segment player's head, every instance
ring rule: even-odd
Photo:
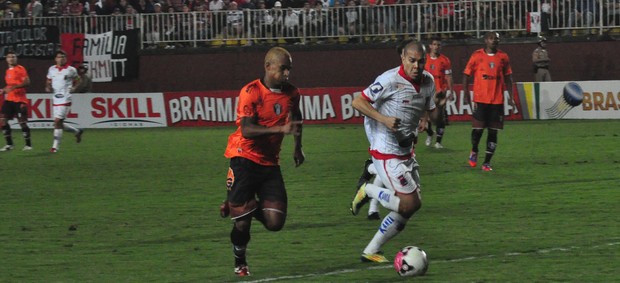
[[[484,35],[485,51],[495,53],[499,44],[500,40],[500,34],[494,31],[489,31]]]
[[[66,54],[64,51],[60,50],[57,50],[55,54],[55,61],[57,66],[61,66],[65,65],[67,61]]]
[[[434,55],[440,54],[442,45],[442,39],[436,36],[434,37],[432,37],[429,44],[429,52]]]
[[[6,61],[8,65],[12,67],[13,66],[17,65],[17,55],[13,50],[9,50],[6,55]]]
[[[288,81],[291,69],[292,69],[292,58],[289,52],[285,49],[281,47],[272,47],[267,53],[265,57],[264,63],[265,73],[265,83],[274,85],[267,85],[273,87],[279,87],[284,83]]]
[[[401,61],[405,74],[411,78],[419,82],[422,76],[425,64],[426,56],[426,51],[425,46],[421,43],[417,41],[413,40],[407,40],[402,44],[401,57]]]
[[[78,68],[78,72],[79,74],[83,74],[87,72],[88,68],[84,65],[80,65]]]

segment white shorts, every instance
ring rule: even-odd
[[[67,116],[70,111],[71,107],[66,105],[61,105],[59,106],[53,106],[53,117],[56,119],[66,119]]]
[[[398,159],[394,159],[382,160],[373,158],[373,163],[378,175],[386,188],[405,194],[410,194],[417,190],[420,191],[420,179],[418,170],[419,166],[416,160],[412,158],[404,160]]]

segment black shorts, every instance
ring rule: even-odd
[[[277,210],[286,213],[287,209],[287,196],[281,171],[279,166],[268,166],[260,165],[248,159],[239,157],[235,157],[230,160],[230,165],[227,179],[228,199],[230,207],[230,214],[232,219],[238,218],[246,215],[255,210],[258,206],[257,201],[261,203],[262,208]]]
[[[477,103],[476,108],[473,114],[472,127],[481,129],[485,128],[496,129],[503,129],[504,113],[504,108],[503,104],[491,104]]]
[[[1,116],[5,118],[6,120],[10,120],[14,118],[23,118],[27,119],[28,117],[28,106],[26,103],[20,102],[8,101],[4,101],[4,102],[0,111]]]

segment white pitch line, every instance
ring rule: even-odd
[[[250,281],[241,281],[239,282],[254,283],[267,282],[283,280],[307,278],[335,275],[357,272],[364,270],[369,270],[393,268],[393,265],[376,265],[365,268],[355,269],[347,269],[339,270],[323,273],[312,273],[300,275],[282,276],[281,277],[267,278]],[[535,253],[540,253],[565,252],[585,248],[590,248],[592,249],[604,246],[609,246],[620,245],[620,242],[613,242],[587,247],[583,247],[573,246],[565,248],[561,247],[542,249],[530,252],[511,252],[503,254],[503,256],[518,256]],[[441,260],[432,260],[432,264],[443,263],[458,262],[497,257],[499,255],[487,255],[483,256],[473,256],[455,259]]]

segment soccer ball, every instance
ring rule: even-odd
[[[415,246],[407,246],[400,250],[396,255],[394,262],[394,266],[398,274],[403,277],[414,276],[421,276],[425,274],[428,268],[428,261],[426,253],[420,248]]]

